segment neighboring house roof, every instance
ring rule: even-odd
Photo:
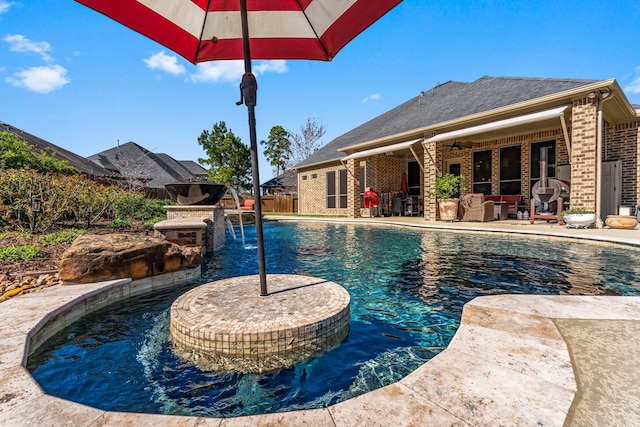
[[[338,160],[346,154],[339,152],[342,148],[365,142],[387,137],[457,119],[529,101],[596,83],[599,80],[530,78],[492,77],[485,76],[471,83],[457,82],[452,81],[438,85],[427,91],[338,137],[315,152],[295,168]]]
[[[199,164],[194,161],[190,160],[180,160],[179,163],[193,175],[205,178],[208,176],[207,170]]]
[[[260,186],[265,189],[274,188],[281,188],[285,191],[290,192],[297,192],[297,172],[292,169],[286,171],[282,174],[268,181]]]
[[[159,188],[164,189],[164,185],[180,181],[190,180],[203,177],[190,172],[191,164],[188,169],[184,164],[163,153],[156,154],[133,142],[128,142],[88,157],[88,159],[103,167],[118,173],[126,178],[140,181],[146,188]]]
[[[57,159],[64,160],[79,171],[94,176],[108,176],[112,174],[110,171],[83,157],[58,146],[51,143],[43,139],[33,135],[4,122],[0,122],[0,132],[8,132],[17,136],[26,142],[39,152],[43,151],[47,148],[51,150]]]

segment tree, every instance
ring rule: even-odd
[[[290,138],[290,158],[287,163],[287,168],[293,167],[307,158],[322,146],[321,138],[322,138],[326,131],[324,125],[316,122],[316,119],[308,118],[305,124],[301,128],[301,134],[296,134],[289,132]]]
[[[5,132],[0,132],[0,170],[20,169],[31,170],[39,172],[58,172],[68,175],[78,173],[77,169],[68,165],[67,161],[58,159],[55,155],[54,151],[48,148],[38,153],[34,147],[13,133]]]
[[[259,142],[267,147],[264,151],[264,155],[271,165],[275,167],[275,175],[278,176],[285,171],[286,167],[291,155],[290,148],[291,143],[289,137],[290,137],[289,133],[281,126],[275,126],[271,128],[268,140]]]
[[[209,165],[208,175],[212,181],[227,184],[235,187],[252,188],[250,148],[241,142],[240,138],[236,137],[231,130],[227,130],[226,123],[223,121],[214,124],[211,132],[204,130],[198,138],[198,142],[203,148],[208,157],[197,159],[202,164]]]

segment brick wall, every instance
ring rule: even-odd
[[[597,99],[582,98],[573,102],[571,136],[572,141],[571,176],[571,207],[588,209],[596,212],[596,146],[597,112]]]
[[[361,166],[365,165],[358,159],[352,159],[347,162],[348,176],[347,174],[348,186],[348,195],[347,199],[348,209],[348,217],[352,218],[361,216],[360,199],[360,182],[362,178],[360,173]],[[365,174],[367,169],[365,168]]]
[[[640,151],[637,146],[640,144],[640,121],[617,124],[615,126],[607,125],[607,131],[603,145],[603,161],[621,160],[622,164],[622,197],[621,204],[628,206],[636,206],[640,200],[640,188],[638,188],[639,177]]]
[[[424,218],[428,221],[434,221],[439,220],[439,213],[436,200],[428,196],[431,192],[435,191],[435,179],[438,174],[438,170],[441,169],[443,152],[442,147],[438,147],[438,143],[431,142],[423,145],[424,149],[424,187],[423,192],[425,196],[424,201]]]
[[[346,168],[341,164],[333,164],[333,165],[308,171],[300,172],[298,176],[299,208],[301,214],[341,215],[348,216],[348,209],[342,209],[338,208],[332,209],[327,209],[327,172],[336,171],[336,191],[339,192],[339,183],[338,181],[339,171]],[[336,206],[340,205],[336,199]],[[351,174],[347,174],[348,180]]]
[[[374,167],[367,167],[367,181],[375,191],[388,193],[389,192],[400,191],[402,172],[407,172],[407,158],[399,156],[387,156],[385,155],[366,160]]]
[[[492,150],[492,194],[500,194],[500,148],[517,145],[521,145],[521,193],[524,197],[524,202],[529,203],[530,165],[530,143],[552,140],[556,141],[556,165],[569,164],[566,142],[561,127],[558,128],[505,137],[497,139],[484,141],[476,144],[473,148],[451,150],[445,147],[442,153],[442,159],[446,160],[454,158],[461,158],[462,162],[461,167],[464,178],[463,183],[463,192],[471,192],[473,179],[473,151]]]

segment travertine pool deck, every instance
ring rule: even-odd
[[[58,286],[12,299],[0,304],[0,316],[4,320],[0,326],[0,426],[11,426],[317,426],[627,426],[640,425],[640,297],[504,295],[478,298],[465,305],[460,328],[446,350],[397,383],[324,409],[224,419],[107,412],[46,395],[23,366],[29,343],[36,346],[57,330],[76,320],[85,313],[119,299],[179,283],[196,273],[191,271],[137,281],[123,280],[91,284]],[[350,220],[354,222],[386,223],[392,225],[490,232],[506,232],[578,238],[640,246],[640,230],[568,230],[554,224],[538,223],[533,225],[520,221],[497,221],[490,223],[426,223],[423,218],[395,218]]]

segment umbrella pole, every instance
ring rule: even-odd
[[[257,104],[257,83],[255,77],[252,73],[248,26],[248,22],[246,0],[240,0],[244,55],[245,74],[242,79],[241,86],[241,97],[248,109],[248,114],[250,137],[250,145],[252,172],[255,203],[254,207],[255,211],[255,222],[257,242],[258,260],[260,283],[260,296],[268,296],[266,274],[264,247],[262,210],[260,189],[259,166],[256,130],[255,105]]]

